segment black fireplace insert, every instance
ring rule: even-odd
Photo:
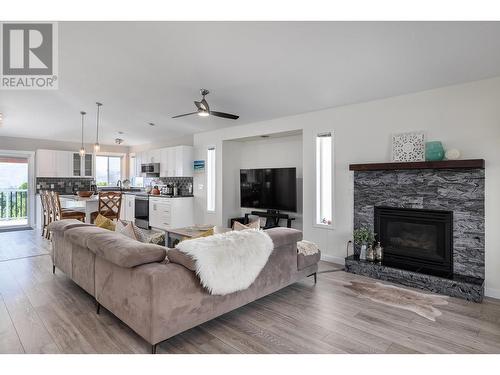
[[[378,239],[384,248],[384,265],[444,277],[451,277],[453,273],[453,211],[448,211],[382,207],[375,207],[374,214],[374,227]]]

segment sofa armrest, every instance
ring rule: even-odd
[[[290,228],[280,227],[270,228],[264,231],[271,237],[275,248],[291,244],[294,244],[302,239],[302,231]]]
[[[69,229],[77,227],[92,226],[94,226],[92,224],[84,223],[78,220],[74,219],[65,219],[56,221],[50,223],[48,227],[49,231],[58,232],[63,232]]]

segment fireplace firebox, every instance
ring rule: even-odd
[[[374,214],[374,227],[378,239],[384,248],[384,265],[417,272],[444,277],[452,277],[453,273],[453,212],[449,211],[383,207],[375,207]]]

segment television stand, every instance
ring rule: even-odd
[[[291,229],[291,222],[296,219],[286,214],[281,213],[277,210],[270,209],[265,212],[261,211],[253,211],[245,214],[245,224],[248,224],[249,220],[248,215],[252,215],[260,217],[265,217],[266,221],[264,229],[274,228],[275,227],[279,227],[279,220],[283,219],[287,220],[287,227]]]

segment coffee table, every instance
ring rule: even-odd
[[[176,244],[185,239],[197,237],[206,231],[208,229],[197,229],[193,227],[185,227],[181,228],[174,228],[166,230],[166,240],[165,242],[168,247],[173,248]]]

